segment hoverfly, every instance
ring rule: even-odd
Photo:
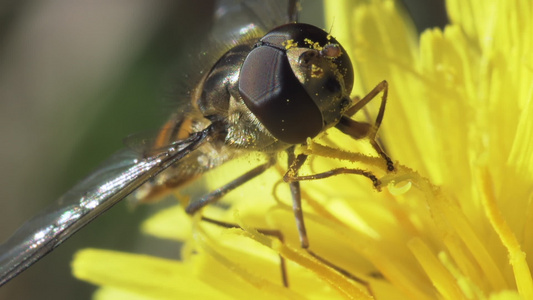
[[[296,22],[298,1],[291,0],[283,7],[277,2],[248,0],[234,1],[221,0],[214,29],[229,31],[235,42],[210,66],[191,92],[189,98],[162,128],[148,151],[141,153],[130,150],[123,150],[112,157],[98,169],[62,196],[56,206],[24,224],[10,239],[0,246],[0,285],[4,284],[47,254],[89,222],[118,202],[143,186],[143,198],[157,197],[170,189],[179,188],[185,183],[222,164],[249,151],[259,151],[269,157],[268,161],[230,179],[229,183],[193,202],[185,210],[192,214],[275,165],[278,152],[287,151],[289,159],[285,179],[290,185],[301,245],[304,249],[309,246],[302,213],[299,181],[323,178],[343,173],[358,174],[368,177],[377,188],[379,181],[373,174],[359,169],[338,169],[314,175],[298,176],[298,170],[305,163],[307,155],[294,155],[294,146],[302,143],[333,127],[356,139],[368,137],[375,150],[386,161],[389,171],[395,170],[392,162],[374,139],[383,117],[387,93],[387,82],[382,82],[366,96],[355,103],[350,97],[353,85],[353,69],[350,59],[341,44],[324,30],[311,25]],[[375,124],[354,121],[350,117],[361,109],[380,92],[384,94]],[[227,22],[235,17],[236,11],[241,17],[244,10],[250,18],[241,19],[238,27],[225,26]],[[259,22],[252,20],[261,13],[272,17],[258,18]]]

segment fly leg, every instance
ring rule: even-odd
[[[385,80],[381,82],[364,97],[348,110],[335,127],[344,133],[355,139],[359,139],[368,137],[371,145],[376,151],[386,162],[388,171],[394,171],[394,166],[392,161],[376,141],[376,135],[383,119],[388,93],[388,84]],[[365,122],[359,122],[349,118],[356,113],[377,96],[377,95],[382,92],[382,94],[380,107],[374,124],[370,124]]]
[[[299,181],[289,181],[285,180],[285,179],[291,170],[294,164],[296,171],[303,165],[307,156],[305,158],[298,160],[302,156],[295,157],[294,151],[294,147],[292,147],[287,150],[288,154],[288,161],[289,169],[284,177],[284,180],[284,181],[289,183],[292,198],[293,202],[293,211],[295,218],[300,240],[301,247],[305,249],[309,248],[309,243],[305,226],[301,201],[301,196],[300,185]]]
[[[330,262],[309,249],[309,242],[304,222],[299,181],[306,180],[312,180],[325,178],[339,174],[359,174],[371,179],[375,187],[379,188],[380,182],[373,174],[364,170],[343,168],[336,169],[326,172],[305,176],[297,175],[300,169],[306,160],[308,156],[304,154],[302,154],[295,156],[293,146],[287,150],[289,159],[289,168],[283,179],[290,184],[293,201],[293,210],[295,217],[299,234],[301,246],[306,251],[312,256],[326,265],[354,281],[364,286],[372,296],[373,294],[369,282],[354,275]]]
[[[238,228],[243,229],[239,225],[231,223],[221,221],[213,219],[208,217],[202,216],[202,221],[203,221],[219,226],[226,228]],[[288,280],[286,262],[285,258],[280,254],[279,257],[280,261],[281,277],[283,285],[288,288],[289,284]],[[255,229],[262,234],[275,237],[279,239],[283,244],[284,240],[284,237],[281,231],[272,229]]]
[[[360,169],[342,168],[338,168],[323,172],[310,175],[299,175],[298,172],[301,167],[306,160],[308,156],[304,154],[300,154],[293,161],[283,179],[290,184],[302,181],[315,180],[322,179],[337,175],[344,174],[352,174],[361,175],[371,180],[374,186],[379,191],[381,183],[375,175],[370,172]]]
[[[192,215],[207,205],[217,201],[232,190],[261,174],[273,165],[274,165],[276,161],[274,157],[270,157],[268,162],[258,166],[235,179],[227,184],[204,196],[200,200],[190,203],[185,209],[187,213]],[[228,228],[241,228],[239,225],[216,220],[203,216],[202,215],[202,220],[216,225]],[[282,281],[285,287],[288,287],[288,279],[285,259],[280,254],[280,264],[282,277]],[[259,232],[268,235],[277,237],[282,243],[284,239],[282,234],[279,230],[263,229],[258,229]]]
[[[258,166],[249,171],[233,180],[225,185],[215,190],[204,196],[200,199],[196,201],[190,203],[185,209],[187,213],[192,215],[207,205],[213,203],[217,201],[224,196],[229,192],[250,180],[261,174],[273,165],[276,161],[275,157],[270,157],[268,162]]]
[[[359,174],[371,179],[375,187],[379,189],[380,182],[372,173],[359,169],[340,168],[321,173],[311,175],[303,176],[298,175],[298,172],[306,160],[308,156],[304,154],[302,154],[295,156],[294,151],[294,147],[287,149],[289,161],[289,168],[284,177],[284,181],[289,183],[293,202],[293,210],[299,235],[301,247],[305,249],[309,248],[309,242],[304,221],[301,199],[300,185],[299,181],[306,180],[312,180],[326,178],[334,175],[343,174]]]

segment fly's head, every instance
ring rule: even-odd
[[[247,57],[240,71],[239,90],[245,103],[273,136],[283,142],[290,144],[302,143],[309,137],[314,137],[324,130],[337,124],[345,110],[349,108],[352,102],[349,96],[353,86],[353,69],[350,59],[341,45],[325,31],[312,25],[293,23],[275,28],[263,37]]]

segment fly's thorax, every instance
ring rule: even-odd
[[[231,86],[235,85],[238,81],[241,66],[252,47],[253,43],[249,42],[234,47],[225,53],[216,63],[207,74],[200,84],[199,89],[198,97],[194,99],[195,105],[204,116],[211,120],[218,120],[228,117]]]
[[[241,66],[257,40],[251,40],[234,47],[225,53],[210,70],[199,85],[197,89],[196,98],[193,100],[194,106],[204,117],[212,122],[221,122],[225,124],[226,132],[224,143],[227,147],[238,149],[256,150],[271,149],[273,144],[277,144],[277,140],[267,131],[263,125],[251,111],[246,106],[243,102],[238,90]]]

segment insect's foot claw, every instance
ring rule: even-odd
[[[372,180],[374,187],[379,191],[381,191],[381,182],[378,178],[371,174],[368,174],[368,178]]]

